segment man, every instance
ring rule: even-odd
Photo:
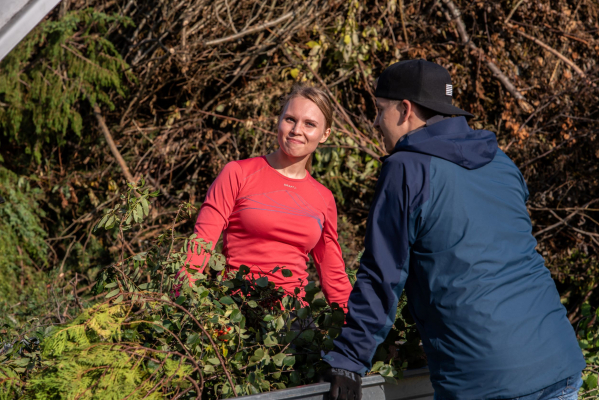
[[[409,309],[416,322],[427,357],[436,399],[553,399],[576,399],[585,362],[553,281],[543,259],[535,250],[536,243],[526,205],[528,191],[520,171],[498,147],[495,135],[488,131],[470,129],[465,118],[471,114],[451,105],[452,87],[449,72],[439,65],[422,60],[408,60],[391,65],[380,76],[376,90],[378,113],[374,126],[382,133],[389,156],[385,157],[368,221],[365,246],[355,286],[349,298],[347,324],[335,342],[336,348],[324,357],[330,365],[331,399],[361,399],[360,377],[370,369],[375,349],[386,337],[395,319],[397,303],[405,284]]]

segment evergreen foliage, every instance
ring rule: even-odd
[[[0,126],[4,134],[16,143],[25,145],[26,152],[33,154],[37,162],[41,162],[40,146],[44,143],[63,144],[69,128],[79,137],[83,129],[82,117],[80,111],[82,100],[88,100],[93,104],[98,101],[114,109],[109,92],[114,89],[120,96],[125,96],[127,89],[124,78],[134,81],[133,75],[115,47],[105,36],[111,25],[117,23],[126,25],[131,23],[129,19],[116,15],[108,15],[90,8],[69,13],[60,21],[47,21],[34,29],[1,63],[0,86]]]
[[[15,315],[17,303],[22,303],[25,309],[33,310],[46,300],[43,274],[37,269],[46,266],[48,247],[44,241],[47,234],[42,226],[40,218],[44,216],[40,203],[44,196],[43,192],[38,188],[32,187],[28,178],[17,175],[4,167],[0,166],[0,194],[6,201],[0,205],[0,278],[0,323],[16,324],[19,317]]]

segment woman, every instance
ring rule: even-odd
[[[224,244],[223,251],[230,269],[235,270],[241,265],[247,265],[254,276],[265,276],[288,293],[293,294],[295,288],[303,288],[307,283],[306,263],[309,259],[308,253],[312,254],[320,280],[322,291],[329,302],[345,306],[352,288],[348,279],[337,238],[337,211],[332,193],[310,176],[305,166],[320,142],[324,143],[330,135],[333,110],[327,95],[319,89],[306,86],[297,86],[284,100],[278,124],[278,137],[279,149],[268,155],[227,163],[211,186],[199,214],[194,230],[198,237],[215,244],[224,230]],[[188,257],[189,267],[201,271],[204,267],[205,258],[203,254],[190,253]],[[281,272],[271,273],[276,266],[292,270],[293,276],[286,278]]]

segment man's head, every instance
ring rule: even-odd
[[[396,63],[385,69],[378,79],[375,94],[377,101],[378,114],[374,126],[384,134],[386,151],[391,152],[398,140],[409,132],[426,124],[426,120],[436,115],[456,115],[473,116],[470,114],[452,105],[452,99],[453,89],[449,72],[443,67],[437,64],[420,59],[403,61]]]
[[[374,122],[374,126],[382,134],[386,151],[390,153],[401,138],[408,133],[426,124],[427,119],[439,114],[438,113],[420,106],[412,101],[406,100],[394,100],[378,97],[376,98],[377,112],[377,116]]]

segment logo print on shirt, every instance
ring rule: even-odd
[[[290,192],[285,190],[271,192],[259,193],[240,198],[248,201],[247,206],[239,209],[232,213],[232,215],[240,212],[246,210],[254,209],[305,217],[314,219],[318,224],[320,229],[323,230],[323,222],[321,219],[321,214],[317,211],[298,194],[294,192]]]
[[[284,186],[291,188],[296,189],[296,187],[285,183]]]

